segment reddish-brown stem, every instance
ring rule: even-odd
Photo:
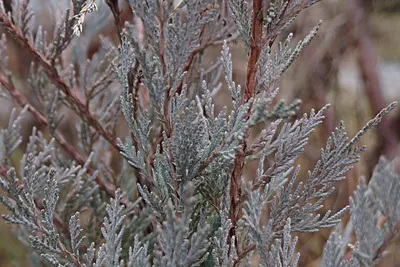
[[[169,107],[171,95],[171,85],[170,78],[166,74],[167,70],[167,66],[165,56],[165,50],[166,46],[164,33],[165,29],[164,11],[162,8],[160,14],[159,12],[160,32],[159,48],[160,50],[160,57],[162,69],[162,73],[167,80],[167,84],[163,106],[163,125],[160,130],[157,134],[155,140],[162,140],[163,136],[163,130],[166,134],[170,138],[172,129],[170,117],[170,112]],[[178,189],[179,185],[176,176],[176,170],[174,164],[172,163],[173,159],[171,152],[169,156],[173,173],[173,183],[175,195],[174,202],[175,207],[178,212],[178,201],[179,198],[178,193]],[[154,155],[150,154],[149,161],[152,163],[154,163],[150,161],[154,160]],[[159,143],[154,143],[154,153],[156,148]],[[179,216],[179,212],[175,213]]]
[[[167,67],[165,57],[165,39],[164,32],[165,34],[164,13],[162,8],[161,11],[159,15],[160,31],[160,38],[159,43],[160,57],[162,69],[162,73],[166,78]],[[162,132],[164,129],[168,137],[169,135],[170,137],[170,125],[169,108],[170,92],[171,90],[169,81],[167,81],[167,86],[164,100],[163,111],[164,121],[164,125],[160,130],[159,136],[160,134],[162,137]]]
[[[59,75],[57,71],[45,57],[36,50],[30,40],[23,36],[18,28],[14,25],[6,14],[2,11],[0,11],[0,23],[3,27],[21,46],[23,48],[34,58],[34,61],[42,67],[44,71],[55,86],[61,90],[69,104],[73,107],[74,111],[85,120],[87,121],[89,125],[95,129],[98,134],[99,134],[108,142],[119,152],[119,149],[116,138],[112,134],[105,130],[99,122],[91,113],[86,105],[80,100],[78,96],[74,94],[72,90]]]
[[[197,53],[201,51],[202,50],[198,48],[190,54],[186,63],[183,69],[183,72],[187,72],[192,64],[195,56]],[[177,94],[181,94],[183,83],[183,78],[180,82],[180,83],[177,88]],[[203,24],[200,30],[199,39],[199,40],[201,39],[203,34],[206,27],[206,24]],[[205,12],[207,12],[208,9],[207,9],[202,12],[202,16]]]
[[[156,150],[157,146],[163,141],[163,137],[162,133],[165,129],[168,137],[171,130],[169,123],[169,109],[170,91],[168,88],[166,95],[164,103],[164,109],[165,127],[160,129],[155,138],[153,144],[149,158],[149,161],[152,167],[154,163],[154,157]],[[184,72],[188,71],[193,62],[196,55],[208,47],[213,45],[213,42],[207,42],[206,44],[193,50],[189,56],[187,61],[183,69],[183,73]],[[161,58],[162,65],[164,72],[166,67],[165,63],[164,54],[164,46],[160,44]],[[183,83],[182,79],[177,87],[176,93],[181,94]],[[200,37],[202,36],[205,29],[207,25],[202,25],[200,32]],[[160,35],[163,41],[164,38],[163,30]],[[163,23],[161,19],[160,28],[163,29]],[[207,11],[209,9],[205,9],[203,13]]]
[[[238,255],[238,257],[234,259],[234,266],[239,263],[242,259],[246,257],[248,254],[249,253],[255,249],[255,245],[253,244],[251,245],[250,245],[243,249]]]
[[[242,104],[246,103],[255,96],[256,76],[258,61],[262,47],[262,36],[263,21],[256,16],[263,10],[263,0],[253,0],[252,26],[250,44],[250,52],[247,69],[246,84],[243,95]],[[234,169],[231,175],[230,182],[230,205],[229,218],[232,223],[232,227],[229,233],[229,243],[233,236],[236,236],[236,228],[237,222],[241,216],[241,212],[242,192],[241,187],[243,170],[245,159],[244,152],[246,149],[246,137],[242,141],[242,149],[237,153],[235,161]],[[246,119],[250,116],[250,110],[249,112]],[[246,136],[249,135],[247,131]]]
[[[82,266],[79,260],[80,259],[78,259],[67,250],[64,248],[63,247],[62,256],[63,256],[67,258],[74,263],[76,267],[80,267]]]
[[[250,44],[250,55],[248,61],[246,80],[246,84],[244,92],[243,103],[248,103],[249,99],[255,97],[256,76],[258,61],[262,48],[262,43],[263,35],[262,31],[263,25],[263,21],[257,18],[257,13],[262,12],[263,6],[263,0],[254,0],[253,3],[252,24]]]
[[[4,76],[0,75],[0,83],[4,89],[8,91],[8,92],[15,100],[21,107],[27,106],[27,109],[31,114],[35,120],[38,124],[44,127],[48,127],[48,122],[46,118],[37,110],[31,105],[29,103],[25,96],[20,93],[12,84],[10,84]],[[72,145],[68,143],[64,137],[59,131],[55,131],[55,139],[66,152],[80,164],[85,162],[83,158],[75,149]]]
[[[386,238],[382,244],[378,249],[375,254],[374,261],[378,259],[391,243],[398,235],[400,231],[400,222],[399,220],[396,224],[394,231]]]

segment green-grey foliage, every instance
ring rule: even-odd
[[[400,215],[400,176],[393,172],[391,163],[381,159],[369,183],[362,178],[349,206],[333,211],[321,212],[324,202],[334,191],[336,183],[344,179],[365,149],[356,145],[362,135],[375,126],[397,105],[396,101],[384,109],[352,138],[348,136],[342,121],[330,135],[315,166],[302,178],[297,160],[303,153],[311,135],[323,122],[328,105],[296,118],[301,101],[295,98],[289,104],[276,99],[279,89],[275,87],[277,82],[317,33],[320,23],[299,43],[293,47],[291,32],[281,43],[273,43],[302,10],[319,0],[262,1],[265,8],[255,15],[250,2],[242,0],[217,1],[207,0],[160,0],[127,1],[134,14],[135,20],[118,25],[121,1],[111,0],[45,0],[51,14],[62,13],[63,17],[53,16],[54,33],[52,41],[42,26],[34,24],[40,0],[14,0],[11,14],[0,4],[0,26],[6,29],[0,40],[0,71],[1,97],[16,100],[23,110],[12,109],[8,124],[0,133],[0,201],[9,212],[2,218],[15,226],[15,232],[22,243],[28,246],[33,265],[116,267],[169,266],[251,266],[252,259],[258,258],[261,266],[297,266],[301,255],[296,250],[297,234],[335,227],[325,247],[321,266],[373,266],[385,255],[385,248],[398,231]],[[35,106],[19,93],[14,83],[15,75],[8,68],[6,40],[9,36],[22,44],[33,57],[26,80],[37,102]],[[248,57],[256,55],[258,60],[248,70],[246,85],[238,85],[233,78],[233,64],[229,46],[238,36],[243,43]],[[78,137],[76,144],[69,144],[59,127],[64,108],[79,115],[73,121]],[[87,50],[91,42],[114,17],[118,40],[101,37],[98,50],[88,59]],[[33,128],[28,141],[22,145],[21,128],[28,111],[44,129]],[[215,106],[215,94],[223,89],[229,93],[231,104],[217,112]],[[209,46],[221,46],[221,56],[209,65],[204,59],[204,53]],[[113,131],[122,114],[130,131],[124,138],[117,138]],[[243,168],[255,161],[258,165],[256,175],[247,183],[243,176]],[[113,149],[118,149],[120,165],[112,168],[107,157]],[[261,42],[254,45],[254,24],[260,23]],[[342,214],[350,212],[351,221],[342,232]],[[249,133],[257,127],[264,127],[250,144]],[[12,157],[17,151],[23,155],[17,161]],[[354,243],[351,238],[353,231],[358,239]],[[378,225],[384,216],[385,224]]]

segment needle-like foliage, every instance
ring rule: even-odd
[[[0,27],[5,31],[0,40],[0,96],[16,102],[23,110],[12,109],[8,123],[0,133],[0,201],[8,211],[2,218],[14,226],[19,239],[28,246],[33,265],[116,267],[174,266],[251,266],[258,258],[260,266],[297,266],[301,256],[296,247],[299,233],[336,227],[326,244],[321,266],[374,266],[385,254],[386,248],[400,230],[400,178],[385,159],[381,159],[369,183],[363,177],[348,206],[334,211],[322,209],[326,200],[358,161],[366,148],[357,144],[360,138],[397,106],[396,101],[384,109],[353,137],[348,135],[343,121],[330,134],[315,166],[303,177],[298,160],[303,154],[310,138],[323,122],[329,105],[297,117],[301,101],[295,98],[287,104],[278,98],[277,82],[316,35],[321,24],[316,25],[305,38],[293,46],[291,33],[280,43],[278,37],[302,10],[319,1],[313,0],[242,1],[184,0],[127,0],[123,9],[121,0],[46,0],[47,11],[37,7],[43,4],[41,0],[14,0],[11,14],[0,1]],[[12,39],[26,52],[31,63],[25,79],[35,103],[21,92],[15,79],[19,76],[8,69],[7,38]],[[231,42],[242,40],[247,60],[245,85],[234,82]],[[75,115],[71,121],[78,140],[73,144],[59,125],[70,117],[61,115],[67,110]],[[52,16],[52,38],[36,21],[39,15],[49,11]],[[28,111],[36,123],[28,139],[23,143],[22,131]],[[216,93],[225,89],[230,98],[229,106],[216,110]],[[203,59],[209,47],[221,47],[221,53],[211,64]],[[243,170],[255,162],[258,167],[254,177],[245,177]],[[118,138],[114,128],[125,120],[128,132]],[[99,36],[107,26],[116,31],[115,40]],[[121,10],[132,10],[134,19],[123,24]],[[351,221],[342,232],[342,214],[350,212]],[[99,42],[97,49],[88,55],[94,38]],[[111,164],[112,151],[116,160],[122,164]],[[356,242],[350,238],[354,231]]]

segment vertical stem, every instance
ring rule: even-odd
[[[257,14],[261,13],[263,6],[263,0],[254,0],[253,5],[252,24],[250,46],[250,55],[248,61],[246,83],[244,94],[243,103],[246,103],[251,98],[255,96],[256,74],[258,63],[259,56],[261,52],[262,46],[262,37],[263,19],[257,18]]]
[[[263,20],[258,18],[257,15],[262,11],[263,5],[263,0],[253,0],[253,8],[251,28],[250,53],[248,61],[246,80],[246,84],[243,95],[242,104],[246,103],[255,96],[256,76],[258,61],[262,47],[262,36]],[[234,169],[231,175],[230,182],[230,206],[229,217],[232,223],[232,227],[229,233],[229,245],[232,237],[236,235],[236,231],[237,221],[241,218],[242,208],[241,202],[242,196],[241,183],[245,158],[244,156],[244,152],[246,148],[246,140],[250,132],[247,132],[242,144],[242,149],[237,153],[235,161]],[[249,119],[251,107],[250,108],[246,118]]]

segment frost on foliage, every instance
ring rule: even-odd
[[[275,154],[275,158],[284,160],[285,166],[276,173],[276,177],[269,174],[281,166],[277,160],[268,171],[264,173],[262,160],[257,171],[257,176],[267,180],[262,193],[257,189],[260,183],[256,181],[254,185],[248,187],[248,197],[244,205],[243,214],[250,237],[262,259],[267,261],[270,256],[265,253],[271,245],[273,239],[282,234],[282,222],[290,218],[291,222],[290,226],[291,232],[315,232],[322,228],[332,227],[340,222],[342,214],[347,211],[348,206],[333,214],[329,209],[324,215],[317,213],[322,207],[323,202],[334,190],[334,184],[344,179],[354,163],[358,162],[360,155],[365,149],[364,147],[356,147],[355,144],[366,131],[375,126],[377,122],[381,120],[382,116],[391,110],[395,104],[391,104],[370,121],[351,139],[347,136],[343,123],[334,131],[328,139],[325,149],[321,149],[321,158],[316,164],[313,170],[309,171],[305,182],[296,182],[300,167],[295,168],[292,173],[294,160],[303,150],[310,132],[321,122],[323,115],[315,116],[321,118],[316,120],[304,118],[307,126],[309,122],[309,127],[301,128],[297,126],[293,133],[287,136],[294,139],[280,139],[278,134],[277,140],[279,147]],[[374,230],[376,225],[373,221],[365,222],[372,213],[365,214],[366,209],[360,208],[359,213],[365,217],[357,222],[362,225],[371,224],[370,236],[376,238],[382,235],[378,229]],[[269,206],[269,220],[259,228],[262,208],[265,204]],[[290,127],[282,127],[281,134],[285,133]],[[294,150],[285,155],[285,149]],[[356,222],[353,222],[355,229],[357,229]],[[371,240],[364,242],[370,244]],[[358,206],[352,205],[353,209]]]
[[[31,22],[34,18],[34,13],[32,10],[31,4],[29,0],[27,1],[17,0],[12,2],[12,11],[13,9],[12,15],[15,25],[16,25],[20,28],[23,35],[26,36],[29,34],[31,34],[30,30]]]
[[[178,190],[178,195],[182,193],[183,188],[187,182],[194,182],[199,188],[204,197],[211,201],[217,197],[221,197],[228,182],[229,169],[233,164],[237,150],[247,128],[246,117],[250,107],[250,103],[242,106],[235,104],[235,108],[228,117],[224,108],[216,117],[213,108],[213,101],[206,83],[202,83],[202,98],[198,97],[190,101],[187,95],[187,88],[184,84],[182,93],[171,98],[171,136],[167,137],[165,132],[162,144],[163,152],[157,146],[154,158],[153,178],[156,189],[150,194],[146,193],[146,188],[138,187],[146,202],[151,203],[158,215],[162,214],[162,207],[166,202],[168,198],[176,199],[174,190]],[[226,81],[231,91],[232,97],[236,104],[240,102],[240,87],[236,87],[232,79],[232,64],[226,44],[222,53],[223,64],[226,74]],[[134,147],[128,145],[123,147],[124,156],[130,151],[128,158],[133,166],[143,168],[138,163],[143,155],[135,151]],[[130,126],[137,122],[132,119],[130,102],[121,98],[124,106],[127,103],[125,115]],[[172,183],[175,178],[178,182],[178,188]]]
[[[135,147],[129,139],[128,139],[125,144],[120,140],[118,140],[118,145],[121,151],[120,153],[127,159],[129,164],[134,167],[140,169],[145,169],[145,164],[143,155],[140,150],[137,151]]]
[[[199,45],[201,30],[206,24],[215,19],[216,15],[216,10],[210,8],[212,1],[208,0],[202,1],[197,1],[192,0],[188,1],[185,1],[187,12],[187,22],[183,22],[179,12],[172,13],[168,18],[169,22],[166,28],[165,38],[166,40],[166,48],[165,53],[166,65],[169,75],[173,82],[171,85],[171,93],[174,93],[177,86],[182,78],[184,68],[188,59],[191,54]]]
[[[154,266],[200,266],[207,259],[208,255],[207,251],[210,245],[208,238],[210,231],[210,226],[205,222],[200,222],[196,225],[194,231],[189,228],[191,221],[191,216],[196,204],[196,198],[194,195],[194,186],[189,183],[184,188],[182,197],[184,200],[182,211],[175,209],[171,201],[168,201],[168,205],[166,209],[166,220],[161,227],[159,225],[159,233],[158,244],[160,248],[160,254],[156,253],[154,260]]]
[[[151,209],[151,210],[154,214],[156,216],[161,219],[165,214],[166,213],[165,209],[165,205],[166,199],[162,198],[162,199],[154,192],[150,192],[146,185],[142,187],[142,186],[138,184],[138,190],[144,200]]]
[[[223,147],[220,152],[222,157],[228,159],[235,157],[236,150],[240,144],[244,137],[245,133],[249,127],[246,117],[250,109],[251,101],[250,101],[243,105],[239,105],[242,99],[242,91],[240,85],[236,85],[233,80],[232,73],[232,64],[231,55],[229,52],[229,48],[226,41],[223,46],[221,60],[225,75],[225,80],[232,99],[233,107],[232,111],[228,118],[226,125],[227,129],[226,131],[225,138],[222,142]]]
[[[128,96],[128,89],[131,85],[128,80],[130,73],[129,73],[133,68],[133,63],[140,65],[142,76],[141,81],[148,91],[150,99],[151,111],[157,119],[161,116],[167,91],[166,89],[167,85],[162,70],[161,60],[159,57],[158,51],[155,51],[153,45],[150,50],[143,50],[135,37],[136,30],[131,24],[126,24],[127,35],[123,37],[123,41],[120,50],[120,65],[118,69],[118,78],[126,93],[125,93],[124,97]],[[150,42],[153,35],[149,34]],[[126,118],[128,122],[128,124],[130,119]],[[134,63],[133,59],[137,60]],[[144,25],[146,29],[147,24]],[[133,52],[134,57],[131,56]],[[134,1],[138,3],[140,1]]]
[[[42,133],[37,131],[35,127],[34,127],[30,136],[24,153],[21,159],[20,166],[20,172],[23,173],[25,168],[28,163],[29,159],[29,154],[33,165],[34,165],[38,172],[40,177],[44,177],[49,169],[47,165],[50,162],[54,160],[53,155],[54,157],[54,139],[51,139],[49,143],[44,137]]]
[[[297,266],[300,257],[300,253],[295,253],[295,249],[298,238],[296,237],[292,239],[290,235],[291,231],[290,227],[291,223],[290,217],[286,222],[283,231],[283,240],[279,239],[276,239],[269,252],[269,259],[268,257],[269,262],[264,262],[262,261],[261,266],[281,266],[286,267]]]
[[[123,237],[126,227],[125,222],[127,217],[126,214],[127,209],[120,203],[122,199],[122,193],[119,188],[115,193],[115,199],[111,199],[110,203],[106,207],[107,215],[104,219],[103,226],[101,229],[102,235],[105,241],[98,249],[94,265],[92,263],[95,257],[95,251],[94,244],[89,248],[85,256],[88,266],[124,266],[124,261],[121,254]],[[143,244],[139,241],[138,236],[135,236],[134,241],[133,247],[129,246],[129,255],[127,263],[129,267],[148,266],[148,243]]]
[[[162,143],[163,153],[157,147],[154,158],[153,178],[157,190],[150,194],[146,194],[146,188],[139,188],[145,200],[153,205],[158,214],[162,213],[162,204],[170,197],[175,199],[173,180],[175,175],[179,185],[177,189],[180,195],[186,182],[193,182],[198,185],[203,196],[210,200],[221,196],[226,186],[230,167],[233,163],[236,152],[247,128],[245,119],[250,107],[250,103],[242,106],[236,105],[229,117],[224,109],[215,117],[212,98],[205,82],[202,83],[202,97],[191,101],[188,99],[186,86],[184,84],[182,93],[173,97],[171,103],[171,118],[172,130],[171,137],[165,137]],[[232,79],[232,64],[227,46],[225,44],[222,57],[226,76],[226,81],[235,102],[240,103],[240,87],[236,87]],[[123,152],[126,156],[130,150],[128,158],[133,166],[139,167],[143,165],[138,164],[142,156],[131,145],[123,146]],[[124,106],[127,103],[125,115],[130,126],[137,123],[132,119],[130,102],[121,98]],[[173,166],[170,164],[173,159]]]
[[[261,52],[256,75],[257,81],[256,93],[259,93],[265,90],[271,91],[275,83],[280,77],[289,67],[297,58],[304,49],[311,41],[316,34],[319,28],[320,24],[318,24],[310,33],[293,48],[289,46],[291,41],[293,37],[292,33],[289,34],[284,42],[280,42],[276,50],[272,52],[270,47],[268,43],[264,46]]]
[[[37,220],[36,208],[34,204],[34,193],[36,189],[36,185],[38,181],[38,175],[35,171],[35,167],[31,165],[26,168],[25,176],[23,179],[24,186],[21,186],[20,181],[17,177],[14,169],[10,169],[7,174],[7,180],[0,179],[2,189],[6,194],[0,196],[1,201],[3,204],[11,213],[10,215],[2,215],[5,220],[10,223],[14,223],[26,226],[33,229],[40,229]],[[16,202],[14,203],[7,199],[6,196]]]
[[[364,178],[360,178],[358,187],[350,201],[350,206],[351,222],[352,228],[348,229],[342,234],[339,228],[331,234],[325,249],[321,266],[327,266],[331,267],[342,266],[372,266],[378,263],[383,257],[388,244],[393,237],[398,228],[399,212],[399,203],[398,198],[400,186],[400,175],[393,172],[393,163],[397,161],[388,162],[382,157],[375,169],[369,184],[367,185]],[[351,249],[351,258],[346,261],[342,260],[347,244]],[[353,228],[357,238],[355,244],[349,244],[350,240],[350,234]]]
[[[384,240],[384,230],[377,227],[379,216],[377,216],[378,208],[371,196],[367,191],[368,187],[365,182],[365,180],[361,178],[359,181],[358,189],[350,200],[351,212],[351,218],[357,238],[357,242],[355,246],[353,246],[353,256],[360,264],[369,266],[372,265],[377,258],[375,258],[377,252]]]
[[[43,189],[45,190],[44,194],[45,198],[43,201],[43,206],[45,207],[41,210],[42,216],[42,224],[39,228],[44,232],[43,236],[31,236],[29,239],[32,247],[36,250],[43,253],[41,255],[48,259],[54,258],[55,260],[57,254],[61,253],[61,250],[59,242],[59,234],[57,233],[53,223],[53,218],[56,205],[59,197],[59,193],[57,183],[54,178],[55,170],[50,170],[47,180],[47,186]]]
[[[232,75],[233,69],[231,55],[230,51],[229,53],[229,48],[226,41],[225,41],[223,45],[221,60],[222,64],[225,74],[225,80],[227,84],[228,89],[232,98],[236,105],[239,104],[241,95],[241,89],[240,85],[236,87],[235,81],[234,83]]]
[[[296,250],[297,237],[291,235],[300,232],[314,232],[337,225],[347,208],[321,213],[322,204],[334,190],[335,183],[343,180],[364,149],[355,145],[365,132],[376,125],[396,104],[390,104],[350,140],[342,123],[330,136],[315,167],[300,180],[300,167],[294,164],[303,152],[314,129],[322,123],[327,106],[290,122],[300,106],[299,99],[287,103],[276,99],[279,89],[273,86],[318,32],[319,23],[298,45],[291,46],[292,33],[280,44],[272,44],[301,11],[319,0],[289,1],[265,1],[262,12],[252,15],[251,4],[241,0],[223,1],[128,0],[134,14],[133,22],[125,24],[118,36],[118,49],[112,40],[100,37],[100,48],[89,58],[87,51],[89,46],[109,22],[111,1],[116,8],[121,1],[65,0],[15,0],[11,22],[22,42],[29,42],[23,49],[33,49],[37,60],[30,65],[28,83],[39,103],[36,108],[46,119],[51,139],[33,127],[16,172],[9,157],[21,146],[21,118],[27,108],[19,116],[13,111],[8,126],[0,134],[0,160],[2,171],[0,200],[9,212],[3,219],[14,224],[21,241],[32,247],[33,265],[41,265],[44,261],[57,266],[129,266],[249,266],[254,252],[260,256],[262,266],[296,266],[300,258]],[[362,181],[350,204],[351,222],[342,235],[340,226],[332,234],[325,248],[322,266],[348,266],[371,265],[382,257],[387,244],[397,231],[397,222],[400,216],[398,175],[393,173],[389,164],[382,160],[377,167],[369,185]],[[233,65],[228,43],[240,36],[248,53],[252,39],[252,18],[263,21],[259,59],[255,67],[254,94],[251,99],[244,99],[244,89],[233,81]],[[117,123],[119,111],[124,116],[130,132],[128,137],[116,141],[124,159],[120,174],[113,174],[105,163],[111,146],[93,123],[97,122],[114,138],[112,131]],[[59,124],[62,103],[82,117],[74,125],[78,132],[77,152],[82,166],[78,166],[64,151]],[[243,155],[244,166],[255,160],[258,165],[256,175],[246,187],[241,182],[241,199],[237,200],[244,216],[236,222],[236,206],[231,208],[230,181],[235,164],[240,162],[238,155]],[[49,35],[44,27],[35,25],[33,11],[37,14],[45,1],[53,17],[54,33]],[[12,76],[7,67],[6,39],[3,35],[0,41],[0,67],[5,80],[13,87]],[[233,104],[216,111],[215,96],[225,86]],[[208,47],[222,45],[221,56],[209,65],[203,57]],[[344,262],[353,229],[358,241],[350,247],[349,260]],[[246,137],[254,127],[264,127],[252,142]],[[110,201],[113,187],[122,187],[126,191],[117,190]],[[75,96],[82,102],[77,104],[70,100]],[[66,84],[66,90],[60,91],[60,84]]]
[[[236,256],[236,250],[235,241],[236,237],[233,237],[231,241],[230,247],[227,246],[228,242],[229,232],[232,227],[232,223],[228,217],[229,207],[229,190],[227,190],[222,201],[221,210],[219,214],[220,220],[220,225],[216,231],[213,238],[211,239],[212,243],[212,252],[213,266],[222,267],[233,267],[235,263]]]
[[[1,130],[0,135],[0,163],[4,164],[4,161],[11,156],[11,155],[18,147],[22,143],[22,138],[20,133],[21,129],[21,123],[27,110],[26,106],[20,113],[18,117],[16,113],[16,109],[13,109],[11,113],[7,129]]]
[[[72,216],[74,213],[83,211],[88,203],[92,202],[98,193],[99,186],[95,182],[96,177],[99,173],[96,171],[90,175],[88,172],[89,165],[91,162],[93,153],[89,155],[87,160],[83,166],[71,167],[73,168],[60,169],[64,172],[59,173],[61,174],[57,176],[59,183],[65,183],[66,181],[71,182],[70,185],[69,192],[65,196],[63,200],[60,204],[58,210],[63,212],[63,220],[65,221]]]
[[[1,36],[0,43],[0,69],[3,74],[8,78],[11,76],[11,73],[9,69],[8,68],[8,63],[9,57],[8,59],[6,48],[7,48],[6,43],[7,45],[6,35],[4,32]],[[1,90],[0,91],[0,97],[7,97],[7,94]]]
[[[74,36],[73,33],[73,27],[75,20],[74,15],[79,13],[86,1],[87,0],[72,0],[73,8],[71,12],[70,8],[70,1],[64,0],[55,1],[55,0],[46,1],[46,2],[40,0],[20,1],[20,0],[16,2],[25,2],[29,3],[29,8],[33,11],[31,15],[31,20],[35,19],[39,12],[49,12],[49,15],[52,15],[53,22],[55,26],[53,34],[54,39],[49,45],[48,49],[42,51],[46,51],[46,56],[49,56],[49,59],[54,62],[54,61],[70,44]],[[32,32],[34,27],[29,27],[29,33],[28,37],[32,40],[34,35]],[[39,25],[38,28],[42,28]],[[58,14],[59,16],[53,15]],[[62,15],[59,13],[63,13]]]
[[[323,256],[319,266],[324,267],[335,267],[340,265],[344,258],[347,247],[347,245],[350,240],[351,236],[352,225],[353,224],[349,223],[345,231],[345,235],[344,233],[342,237],[342,225],[343,224],[339,223],[332,232],[324,247]]]
[[[273,165],[266,170],[264,170],[262,165],[259,166],[259,174],[256,179],[255,186],[259,186],[269,180],[274,181],[272,184],[278,179],[286,179],[287,171],[292,168],[295,161],[303,152],[309,138],[314,131],[315,128],[320,125],[325,117],[324,113],[328,106],[326,106],[316,113],[312,109],[310,115],[304,114],[302,119],[296,120],[293,124],[289,123],[285,123],[274,141],[271,141],[275,133],[277,125],[279,124],[280,120],[273,123],[270,126],[266,131],[261,134],[255,144],[263,149],[257,153],[261,156],[259,164],[263,164],[265,157],[275,153],[275,160]],[[256,150],[253,144],[252,151],[253,154]]]
[[[129,252],[128,267],[145,267],[150,266],[149,263],[148,248],[148,244],[142,245],[143,244],[139,241],[138,236],[135,236],[134,240],[134,244],[133,248],[129,248]]]
[[[122,237],[125,228],[123,224],[125,217],[124,213],[123,215],[124,206],[120,205],[121,197],[121,191],[117,190],[115,195],[115,199],[112,199],[110,204],[106,208],[108,215],[104,220],[103,226],[101,230],[104,238],[105,239],[104,252],[106,255],[105,264],[109,266],[119,266],[119,259],[121,251],[122,241]]]
[[[0,200],[3,204],[12,214],[3,216],[7,223],[17,224],[30,230],[29,240],[31,247],[42,255],[46,259],[52,262],[56,261],[56,255],[62,251],[59,245],[59,235],[56,230],[53,221],[55,209],[59,196],[58,186],[55,180],[55,172],[52,168],[47,175],[43,195],[43,207],[39,209],[36,203],[36,193],[38,181],[38,175],[33,164],[32,160],[28,160],[29,164],[25,169],[24,176],[22,179],[18,179],[13,168],[8,171],[8,179],[5,181],[0,178],[0,184],[8,199],[1,194]]]
[[[251,12],[248,6],[248,2],[244,0],[235,0],[231,1],[227,1],[228,3],[229,8],[233,16],[236,25],[237,31],[238,31],[247,51],[249,50],[250,44],[251,16],[248,15],[252,13]]]
[[[375,204],[383,216],[387,218],[386,222],[387,224],[387,230],[394,231],[396,227],[396,223],[400,217],[400,201],[399,203],[400,195],[400,177],[399,173],[395,173],[394,169],[398,160],[397,158],[391,162],[389,162],[382,156],[374,170],[372,177],[370,181],[369,186],[371,189],[375,198]]]
[[[361,152],[366,149],[363,147],[355,147],[355,139],[359,138],[370,128],[374,125],[374,121],[380,120],[382,114],[380,113],[374,119],[367,123],[370,127],[363,128],[351,141],[347,136],[343,123],[337,128],[328,139],[325,149],[321,149],[321,158],[316,164],[313,170],[308,172],[307,179],[305,183],[300,182],[295,188],[294,185],[298,170],[293,174],[292,178],[282,191],[279,199],[275,197],[274,201],[271,216],[279,221],[285,216],[292,218],[292,231],[298,231],[303,232],[316,231],[321,228],[331,227],[337,224],[340,220],[341,214],[345,213],[347,207],[333,214],[329,210],[322,218],[320,214],[315,216],[311,215],[322,207],[322,202],[333,192],[335,183],[344,179],[346,175],[351,169],[353,164],[358,162]],[[312,200],[317,201],[311,204]]]
[[[75,255],[79,256],[79,250],[82,243],[86,237],[82,235],[83,230],[80,225],[79,214],[77,211],[70,219],[69,222],[69,231],[71,238],[71,250]]]
[[[164,99],[174,95],[185,74],[185,67],[191,55],[199,47],[202,28],[216,18],[217,12],[212,6],[212,1],[183,1],[175,5],[174,1],[165,1],[162,5],[158,5],[154,0],[143,2],[142,1],[128,1],[131,6],[133,11],[141,20],[149,40],[149,49],[146,51],[140,48],[139,42],[132,31],[130,40],[142,69],[144,77],[143,82],[149,91],[150,98],[157,111],[162,111],[162,107]],[[159,44],[161,41],[165,42],[165,49],[162,55],[159,50]]]
[[[20,240],[28,244],[46,261],[56,265],[63,262],[69,267],[79,256],[79,250],[84,238],[81,234],[82,230],[79,224],[79,211],[83,209],[97,192],[97,186],[92,186],[96,173],[86,179],[88,165],[91,160],[91,155],[83,168],[71,164],[69,168],[63,165],[59,166],[59,162],[54,155],[53,141],[47,143],[42,134],[34,128],[25,149],[26,153],[22,157],[21,162],[20,179],[14,168],[10,168],[5,179],[0,178],[0,186],[5,195],[0,195],[0,201],[11,213],[3,216],[6,222],[15,224],[19,226]],[[62,227],[59,217],[70,224],[66,226],[72,239],[66,246],[65,236],[60,235],[58,227]],[[70,192],[62,196],[61,205],[56,205],[60,197],[59,186],[69,185]],[[20,136],[18,127],[14,126],[16,137]],[[60,259],[66,253],[70,255],[65,261]],[[71,178],[75,178],[70,184]]]
[[[268,262],[268,254],[269,248],[274,237],[271,227],[273,226],[271,220],[260,228],[259,226],[262,213],[262,209],[267,199],[265,195],[260,192],[260,190],[256,190],[252,191],[250,187],[248,187],[248,198],[244,204],[243,213],[243,218],[245,222],[245,226],[248,230],[248,237],[251,242],[255,245],[257,251],[264,262]]]
[[[137,143],[139,144],[138,147],[133,146],[132,142],[128,142],[124,143],[118,139],[118,144],[121,149],[121,153],[128,161],[131,165],[139,169],[145,169],[144,157],[149,154],[148,140],[150,135],[150,121],[145,111],[132,105],[133,95],[129,91],[128,77],[133,63],[129,56],[130,46],[124,38],[120,50],[121,55],[120,58],[119,66],[117,70],[117,76],[123,88],[123,92],[120,97],[121,109],[124,116],[128,124],[130,130]],[[139,109],[136,115],[134,109]],[[136,120],[136,116],[140,118]]]
[[[206,120],[204,117],[195,101],[193,101],[189,104],[183,106],[181,110],[175,110],[175,106],[179,106],[179,102],[175,105],[173,103],[173,115],[172,120],[174,127],[171,142],[171,150],[176,168],[177,174],[183,183],[193,178],[197,173],[199,167],[195,165],[200,164],[203,157],[204,149],[208,144],[207,127]],[[181,102],[178,97],[177,101]]]

